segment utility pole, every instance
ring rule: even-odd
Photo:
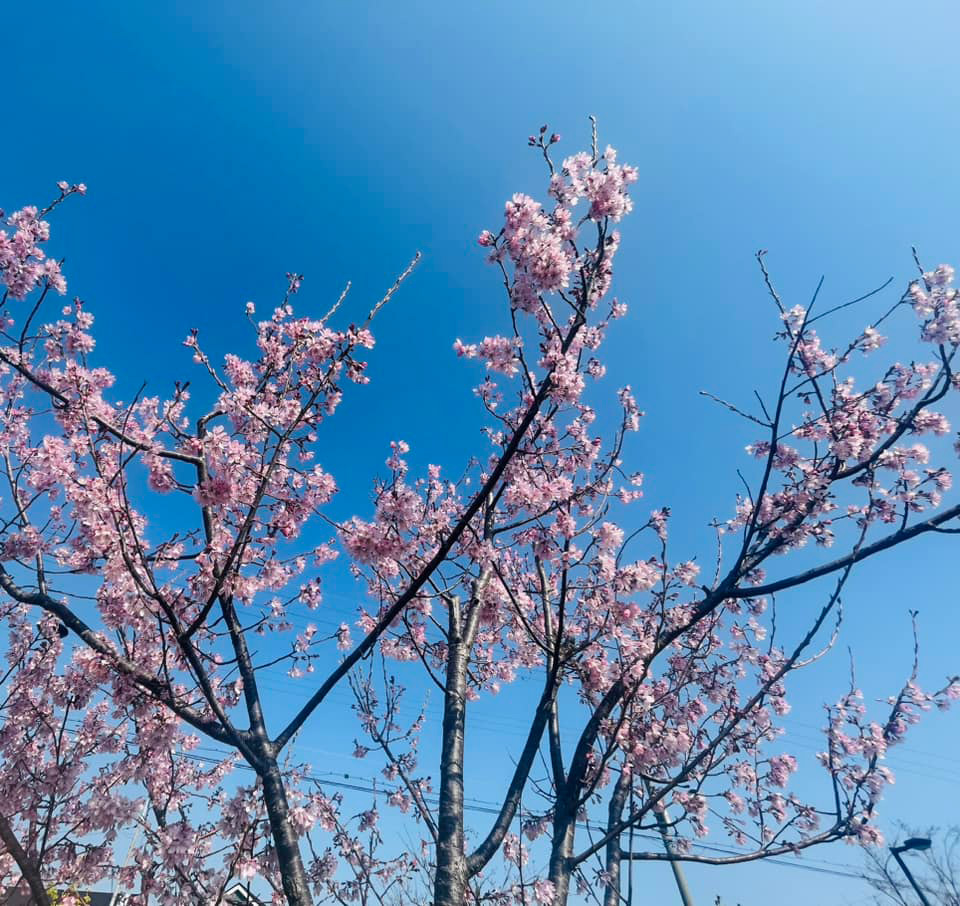
[[[124,860],[121,866],[121,869],[126,867],[130,860],[141,831],[141,826],[137,825],[134,829],[128,849]],[[116,906],[120,892],[118,879],[115,879],[112,894],[109,902],[109,906]],[[145,824],[149,808],[149,799],[144,805],[141,822]]]
[[[681,899],[683,906],[694,906],[694,902],[679,860],[671,857],[670,864]],[[670,856],[674,855],[666,823],[669,819],[665,809],[662,814],[657,814],[658,827],[664,843],[665,850]]]
[[[679,860],[671,857],[670,864],[681,899],[683,906],[694,906],[694,902]],[[654,811],[659,831],[666,851],[669,856],[674,857],[669,830],[669,815],[666,809],[662,811]],[[652,796],[652,790],[649,782],[644,780],[648,795]]]

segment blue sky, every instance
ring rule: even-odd
[[[414,463],[459,464],[479,448],[479,411],[469,391],[478,373],[456,362],[450,346],[502,329],[507,308],[474,240],[480,228],[496,227],[504,199],[517,190],[540,193],[544,176],[524,137],[545,121],[562,134],[565,152],[587,143],[589,113],[598,116],[602,137],[641,169],[618,263],[617,292],[632,308],[609,342],[607,390],[630,382],[647,416],[628,463],[646,473],[649,506],[669,504],[676,514],[676,553],[710,555],[709,518],[730,512],[749,431],[696,395],[701,388],[741,400],[774,380],[776,321],[752,257],[760,247],[788,303],[805,302],[822,274],[826,302],[842,302],[894,276],[898,289],[912,276],[911,244],[926,264],[958,260],[957,83],[951,43],[960,19],[955,3],[826,2],[516,3],[116,3],[51,1],[41,11],[21,3],[4,11],[5,139],[0,147],[0,203],[7,209],[48,198],[57,179],[87,182],[91,191],[57,213],[54,252],[66,255],[69,284],[98,316],[99,354],[124,376],[128,396],[146,378],[157,393],[191,367],[180,340],[195,326],[213,353],[246,343],[241,310],[249,298],[263,309],[279,296],[288,269],[307,275],[300,303],[323,312],[348,279],[353,281],[351,317],[360,317],[419,248],[424,263],[379,321],[369,387],[347,399],[324,461],[343,489],[343,514],[362,508],[391,438],[409,441]],[[861,684],[869,693],[886,694],[910,667],[909,607],[921,609],[924,676],[932,682],[958,670],[954,540],[937,539],[884,558],[852,582],[842,644],[854,647]],[[953,821],[959,783],[946,756],[960,741],[956,717],[934,715],[902,751],[899,781],[884,807],[886,821],[943,824]],[[782,867],[690,872],[698,902],[765,903],[774,884],[781,904],[861,902],[867,891],[840,879]],[[842,650],[800,683],[790,727],[814,741],[819,702],[837,697],[848,668]],[[811,857],[857,866],[858,853],[838,846]],[[352,609],[346,587],[331,605],[337,618]],[[317,748],[345,753],[349,741],[329,739]],[[668,872],[653,868],[650,883],[669,884]],[[506,726],[491,708],[490,730]],[[866,314],[837,327],[861,328]]]

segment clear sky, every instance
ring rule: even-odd
[[[473,239],[482,227],[496,227],[504,199],[514,191],[541,192],[544,176],[524,137],[544,121],[563,135],[561,150],[575,151],[588,140],[588,113],[641,176],[618,260],[617,292],[632,308],[609,341],[609,392],[629,381],[648,417],[627,456],[646,476],[649,505],[674,509],[676,553],[710,555],[709,518],[729,514],[750,432],[696,395],[700,388],[740,399],[774,380],[776,318],[756,272],[753,252],[769,248],[768,264],[789,305],[805,302],[822,274],[827,302],[842,302],[895,276],[894,293],[912,276],[911,244],[926,264],[960,263],[956,43],[960,12],[955,2],[611,2],[242,2],[48,2],[7,4],[2,20],[5,96],[0,163],[0,204],[7,209],[50,197],[55,180],[85,181],[91,191],[56,215],[54,253],[65,255],[69,283],[98,316],[99,354],[123,376],[128,396],[146,379],[157,393],[191,368],[180,340],[194,326],[214,353],[244,344],[242,310],[247,298],[264,308],[278,297],[288,269],[307,275],[300,303],[323,312],[348,279],[353,281],[351,316],[360,316],[419,248],[424,263],[378,323],[370,386],[347,399],[324,461],[343,489],[338,516],[363,508],[391,438],[410,442],[413,462],[459,463],[478,450],[478,409],[469,390],[478,373],[456,362],[450,344],[503,329],[505,302]],[[908,607],[921,610],[923,675],[932,685],[959,668],[955,539],[937,539],[887,557],[852,582],[840,651],[801,682],[790,719],[804,772],[816,780],[818,706],[842,691],[850,644],[866,694],[887,695],[910,667]],[[886,824],[949,824],[960,799],[955,767],[960,721],[935,714],[891,760],[899,779],[882,810]],[[761,906],[775,897],[781,906],[864,902],[867,891],[850,880],[779,866],[689,871],[697,902]],[[809,864],[860,865],[857,851],[840,846],[812,853]],[[352,747],[347,729],[315,744],[331,766]],[[673,901],[663,866],[644,870],[653,903]],[[519,742],[501,708],[484,717],[497,738]],[[346,586],[330,606],[335,622],[353,609]]]

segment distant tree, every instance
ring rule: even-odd
[[[81,885],[90,878],[100,880],[102,863],[110,863],[111,846],[137,804],[123,794],[129,778],[116,755],[124,749],[123,724],[112,719],[110,703],[98,699],[96,688],[77,661],[63,665],[63,641],[56,621],[47,615],[34,625],[23,607],[8,602],[2,605],[4,622],[9,630],[4,669],[0,682],[0,800],[5,804],[0,817],[0,889],[8,890],[18,887],[38,904],[47,906],[57,898],[48,891],[49,884],[71,879]]]
[[[6,668],[0,678],[0,849],[0,890],[27,895],[36,906],[74,905],[71,891],[90,887],[107,878],[145,885],[171,883],[190,891],[194,899],[213,906],[224,893],[204,872],[184,872],[176,840],[165,833],[173,814],[175,824],[193,800],[207,803],[223,792],[217,789],[232,762],[207,764],[188,757],[193,747],[169,713],[123,697],[103,695],[96,671],[90,671],[89,650],[79,646],[65,651],[63,629],[49,615],[31,624],[29,611],[18,603],[2,604],[2,617],[9,631],[5,654]],[[142,838],[136,867],[123,868],[114,849],[126,847],[128,832]],[[196,824],[192,841],[207,848],[219,830],[208,821]],[[234,817],[233,834],[254,839],[257,821],[238,815]],[[147,810],[154,825],[146,823]]]
[[[854,685],[829,712],[824,754],[831,804],[820,808],[788,790],[797,759],[776,744],[789,676],[815,658],[819,635],[837,621],[842,590],[856,565],[925,534],[959,531],[960,506],[943,504],[952,479],[915,436],[951,431],[938,406],[958,384],[953,368],[960,339],[960,306],[948,266],[924,273],[864,330],[836,349],[825,348],[814,325],[840,308],[786,307],[759,261],[780,318],[784,367],[755,414],[726,402],[761,434],[748,450],[757,463],[729,519],[717,520],[713,575],[668,553],[669,509],[633,518],[643,479],[623,466],[625,439],[640,428],[641,413],[628,386],[619,391],[620,416],[603,438],[585,388],[605,375],[599,348],[627,307],[609,293],[635,171],[596,145],[555,165],[546,126],[529,140],[549,168],[548,207],[523,194],[507,202],[503,228],[479,236],[507,292],[506,333],[454,348],[490,371],[478,387],[486,444],[466,466],[411,477],[405,442],[394,441],[370,516],[333,522],[324,510],[337,487],[318,463],[346,384],[367,382],[362,351],[373,347],[370,324],[411,271],[413,263],[359,325],[335,328],[346,292],[322,318],[294,315],[301,275],[290,274],[281,304],[261,320],[247,304],[255,351],[214,363],[194,331],[185,342],[209,387],[197,397],[181,377],[167,397],[116,398],[114,373],[94,363],[93,317],[78,298],[55,320],[42,314],[51,294],[66,290],[59,263],[45,254],[52,208],[84,187],[64,184],[53,206],[15,211],[0,238],[0,443],[5,449],[0,578],[9,624],[24,634],[34,625],[57,658],[67,700],[96,689],[116,771],[146,786],[143,796],[77,796],[74,806],[142,834],[123,870],[104,857],[98,870],[137,890],[134,903],[220,898],[232,879],[263,878],[279,903],[379,901],[566,905],[574,888],[606,905],[621,902],[620,865],[626,860],[746,861],[840,839],[876,841],[875,805],[889,776],[881,758],[925,709],[960,696],[955,678],[926,694],[912,677],[873,720]],[[472,839],[465,811],[470,702],[522,677],[538,683],[523,742],[490,822]],[[387,783],[355,814],[295,760],[291,743],[336,707],[328,694],[351,681],[363,735],[356,755],[378,754]],[[341,550],[367,588],[355,625],[297,627],[297,606],[322,606],[321,570]],[[886,365],[857,387],[850,360],[881,347],[880,325],[912,307],[931,361]],[[401,681],[363,667],[374,653],[438,687],[444,704],[441,726],[400,719]],[[320,666],[323,676],[294,717],[278,724],[262,679],[274,673],[309,677]],[[774,617],[778,595],[815,588],[820,598],[801,637],[781,640]],[[382,801],[409,818],[419,846],[393,848],[378,827]],[[719,859],[696,851],[712,820],[742,850]],[[10,787],[0,803],[13,840],[30,836]],[[417,763],[421,735],[436,734],[442,756],[435,772]],[[533,873],[524,838],[543,837],[548,865]],[[97,771],[97,750],[78,758],[83,783]],[[840,549],[829,558],[793,556],[809,544]],[[204,739],[233,754],[207,763],[199,748]],[[668,848],[638,846],[645,830],[668,835]],[[229,773],[240,762],[253,771],[251,784]],[[716,443],[691,435],[672,442]],[[9,733],[26,732],[16,715]]]

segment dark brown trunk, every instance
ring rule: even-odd
[[[51,902],[38,869],[33,863],[21,845],[8,821],[4,816],[0,815],[0,841],[13,858],[30,889],[33,902],[39,906],[51,906]]]
[[[281,876],[283,891],[289,906],[312,906],[312,900],[300,850],[298,838],[291,825],[289,818],[289,809],[281,774],[275,759],[271,758],[260,773],[264,794],[264,800],[268,815]]]

